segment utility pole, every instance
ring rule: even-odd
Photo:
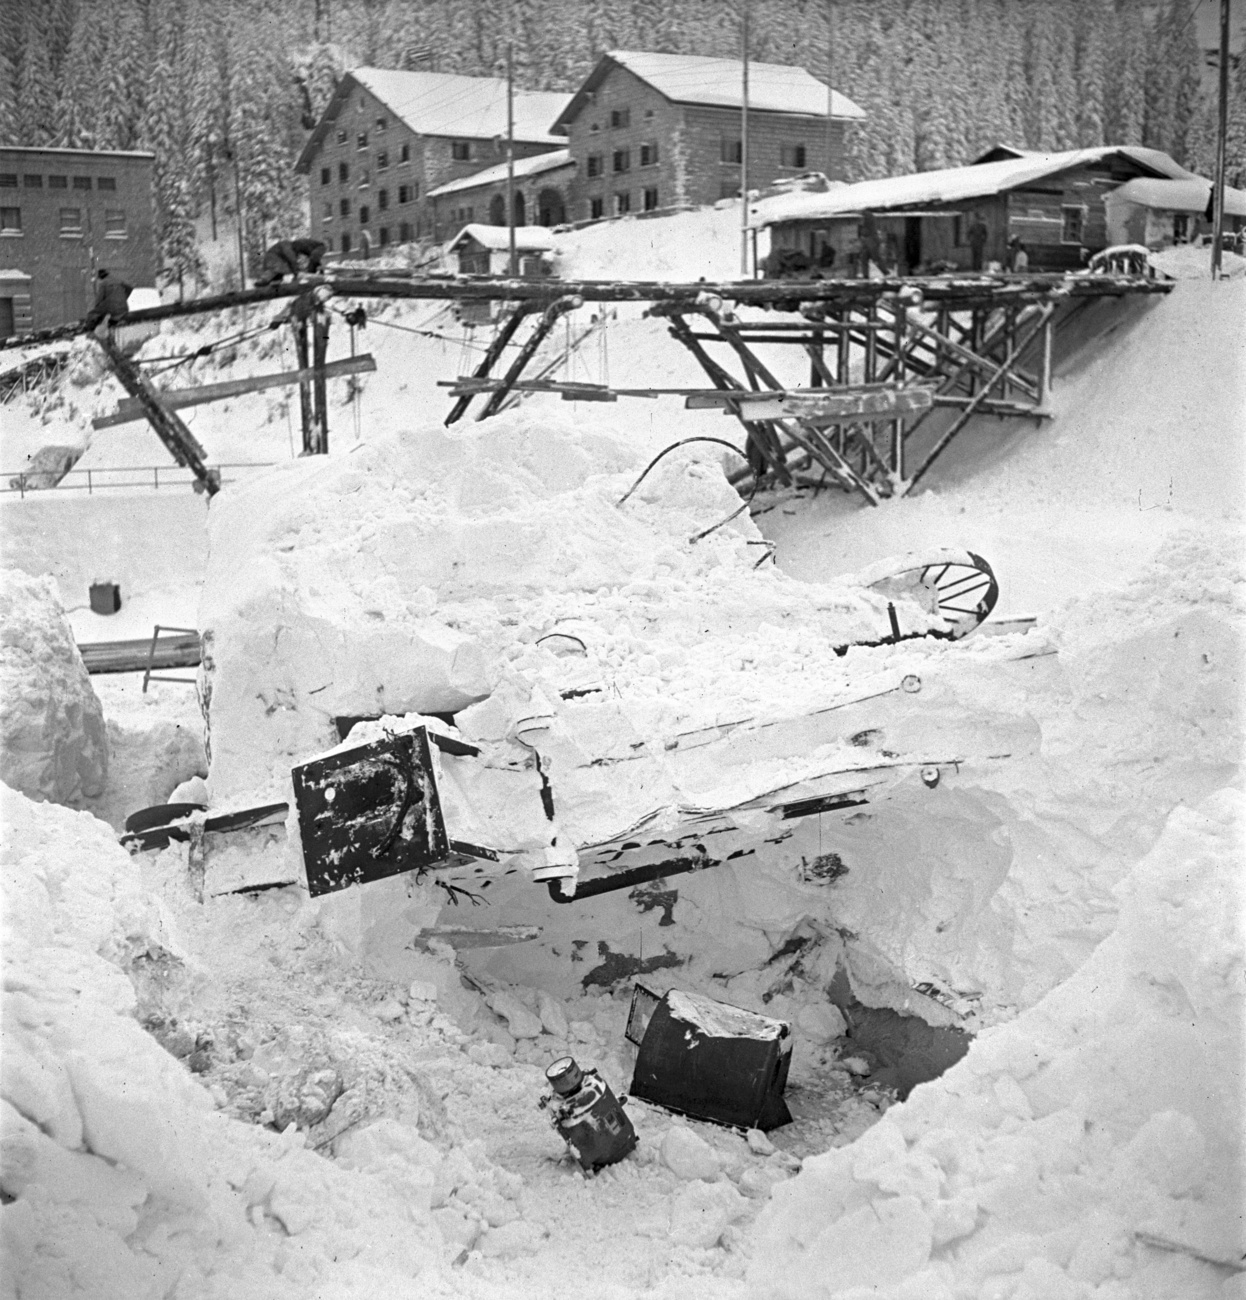
[[[740,184],[741,204],[741,274],[747,276],[749,272],[749,223],[748,178],[749,142],[748,134],[749,92],[749,45],[748,0],[741,0],[742,93],[741,126],[742,131]]]
[[[827,90],[827,119],[825,149],[825,174],[828,180],[832,179],[832,160],[834,155],[833,102],[834,8],[834,0],[826,0],[827,51],[826,66]]]
[[[513,280],[518,274],[515,223],[514,129],[513,44],[508,42],[507,49],[507,212],[509,232],[509,253],[508,274]]]
[[[237,224],[237,236],[239,263],[240,286],[243,291],[247,288],[246,277],[243,199],[237,148],[231,149],[235,184],[235,200]]]
[[[1224,220],[1228,88],[1229,39],[1230,23],[1230,0],[1221,0],[1220,11],[1220,49],[1218,127],[1213,203],[1213,245],[1210,270],[1212,280],[1220,278],[1222,260],[1222,239]]]

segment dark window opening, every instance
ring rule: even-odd
[[[351,249],[351,237],[349,232],[344,232],[342,236],[342,253],[348,253]]]
[[[345,217],[349,216],[351,206],[349,198],[341,198],[339,205],[340,216]]]
[[[614,211],[616,215],[627,214],[630,210],[630,193],[624,192],[614,194]]]
[[[43,179],[42,175],[32,175],[28,174],[23,177],[25,187],[35,189],[43,187]]]
[[[658,190],[655,186],[644,189],[643,200],[643,207],[645,211],[654,211],[659,207]]]
[[[400,150],[399,160],[404,163],[410,161],[410,144],[403,144]]]
[[[630,150],[626,149],[614,151],[612,160],[613,173],[624,173],[630,170]]]
[[[117,209],[105,209],[105,237],[122,238],[127,235],[127,220],[125,211]]]
[[[114,177],[99,177],[96,182],[98,190],[116,192],[116,181]]]
[[[378,242],[381,247],[387,246],[389,242],[389,227],[380,227],[378,233]]]
[[[720,143],[720,162],[738,164],[742,162],[742,141],[738,139],[732,139],[724,137]]]
[[[323,203],[322,218],[325,221],[330,221],[333,217],[333,211],[332,204],[328,202]]]
[[[17,173],[0,173],[0,188],[16,188],[18,183],[17,177]]]
[[[491,200],[489,211],[489,224],[493,226],[502,226],[506,224],[505,209],[505,201],[501,194],[495,194]]]
[[[60,229],[62,233],[82,234],[82,219],[81,208],[61,208],[59,211]]]
[[[17,207],[0,207],[0,231],[11,232],[20,232],[22,228],[21,209]]]
[[[360,206],[358,214],[358,219],[361,224],[367,224],[370,220],[370,211],[369,206],[365,204]]]
[[[68,177],[61,175],[49,175],[48,180],[49,188],[60,189],[66,189],[68,185]]]
[[[375,127],[379,131],[386,131],[388,126],[388,121],[386,117],[382,116],[376,119]]]
[[[72,188],[76,190],[90,190],[92,187],[92,179],[88,176],[73,176]]]
[[[389,164],[389,157],[387,151],[379,151],[376,164],[378,170],[383,170],[388,168]]]
[[[405,204],[411,201],[411,186],[407,185],[400,185],[398,189],[398,203]]]
[[[349,164],[342,162],[338,164],[338,175],[339,183],[347,183],[349,176]]]
[[[451,142],[451,156],[454,161],[470,161],[472,156],[471,141],[456,140]]]
[[[1084,210],[1081,206],[1067,206],[1062,209],[1063,224],[1062,231],[1062,242],[1081,244],[1083,236]]]
[[[806,146],[802,144],[781,146],[781,165],[785,167],[802,168],[806,167]]]
[[[323,185],[328,185],[331,181],[331,169],[328,167],[322,167],[320,173],[320,183]]]
[[[368,136],[367,132],[359,132],[356,138],[356,149],[366,149],[368,145]]]
[[[344,130],[338,130],[336,134],[336,141],[339,145],[347,143],[347,132]]]
[[[611,127],[615,129],[624,128],[630,126],[630,109],[627,108],[611,110],[610,119]]]
[[[603,155],[599,154],[589,154],[586,159],[586,176],[589,178],[599,177],[602,173]]]
[[[640,166],[644,167],[656,165],[659,160],[659,151],[657,142],[650,142],[640,145]]]
[[[596,219],[601,218],[604,214],[604,201],[602,197],[594,197],[590,199],[590,219]]]
[[[383,210],[387,209],[389,205],[389,196],[387,190],[383,189],[378,191],[377,202],[378,209]]]

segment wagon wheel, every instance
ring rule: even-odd
[[[923,588],[930,612],[938,614],[948,626],[948,633],[952,639],[962,639],[982,624],[995,607],[999,593],[998,583],[989,562],[972,552],[948,548],[883,561],[859,573],[856,580],[862,585],[889,594],[907,590],[909,594],[918,594]]]

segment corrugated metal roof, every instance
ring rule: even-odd
[[[453,252],[470,239],[493,251],[503,251],[509,249],[509,227],[473,223],[465,226],[448,245],[446,251]],[[554,247],[554,238],[549,228],[534,226],[524,226],[515,228],[516,250],[523,252],[536,252],[551,251]]]
[[[1213,183],[1205,178],[1195,176],[1185,179],[1134,178],[1113,190],[1106,197],[1127,201],[1153,209],[1200,214],[1206,210]],[[1246,191],[1225,187],[1225,212],[1232,216],[1246,216]]]
[[[1033,155],[866,181],[823,193],[803,193],[778,196],[759,201],[752,209],[752,224],[760,226],[791,219],[815,219],[853,210],[877,211],[904,206],[961,201],[992,196],[1076,167],[1099,162],[1113,155],[1123,155],[1147,169],[1173,179],[1187,179],[1194,176],[1161,151],[1130,146],[1103,146],[1094,148]]]
[[[585,108],[589,95],[604,79],[613,64],[624,67],[673,102],[732,108],[742,107],[742,62],[738,60],[687,55],[615,50],[605,53],[555,125],[561,125],[574,119]],[[826,118],[828,105],[828,87],[801,67],[749,61],[749,105],[752,110],[781,112]],[[832,91],[832,117],[843,119],[860,119],[866,115],[862,109],[838,91]]]
[[[412,130],[424,135],[493,139],[507,134],[506,80],[429,72],[391,70],[360,66],[349,74],[373,93]],[[516,91],[514,97],[514,139],[526,143],[561,144],[561,138],[552,134],[551,126],[572,97],[564,93]]]
[[[507,178],[507,164],[502,163],[428,191],[428,197],[438,197],[483,186],[504,182]],[[573,165],[568,150],[562,149],[514,161],[514,173],[516,180]]]

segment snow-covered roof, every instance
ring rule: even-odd
[[[1079,166],[1097,163],[1117,154],[1128,158],[1141,168],[1174,179],[1193,179],[1193,175],[1161,151],[1129,146],[1103,146],[1063,152],[1027,155],[995,161],[860,182],[829,192],[781,195],[759,201],[752,209],[753,225],[764,226],[783,220],[822,218],[851,212],[913,207],[922,204],[955,202],[992,196]]]
[[[492,185],[506,181],[508,172],[507,163],[502,163],[465,177],[447,183],[429,191],[428,197],[438,197],[466,190]],[[514,163],[514,175],[517,180],[575,165],[571,162],[569,150],[561,149],[523,159],[516,159]]]
[[[465,226],[447,247],[446,252],[454,252],[470,239],[492,251],[504,251],[509,249],[509,227],[488,225],[480,223],[472,223]],[[534,226],[515,227],[515,241],[517,252],[537,252],[552,251],[554,247],[554,238],[549,228]]]
[[[0,149],[1,153],[17,153],[32,155],[54,154],[84,158],[133,158],[154,159],[154,152],[143,150],[110,150],[78,149],[55,146],[35,146],[1,145]]]
[[[29,280],[33,277],[19,269],[0,269],[0,280],[11,280],[16,279]]]
[[[616,65],[628,70],[673,102],[737,108],[742,104],[742,63],[738,60],[700,56],[614,50],[605,53],[556,122],[555,127],[563,127],[582,112],[594,91]],[[751,110],[781,112],[826,118],[828,107],[828,87],[801,67],[749,61],[749,106]],[[833,118],[860,119],[866,115],[862,109],[838,91],[831,91],[831,111]]]
[[[1111,191],[1109,197],[1115,200],[1125,200],[1148,208],[1178,212],[1203,213],[1207,208],[1213,183],[1205,178],[1194,176],[1180,179],[1135,178]],[[1225,187],[1225,212],[1232,216],[1246,216],[1246,191]]]
[[[365,87],[410,129],[420,135],[490,140],[507,135],[507,92],[505,80],[442,73],[358,67],[345,75],[301,154],[296,168],[304,172],[356,86]],[[563,138],[551,133],[551,126],[572,98],[565,93],[516,91],[514,95],[514,138],[521,143],[559,145]]]

